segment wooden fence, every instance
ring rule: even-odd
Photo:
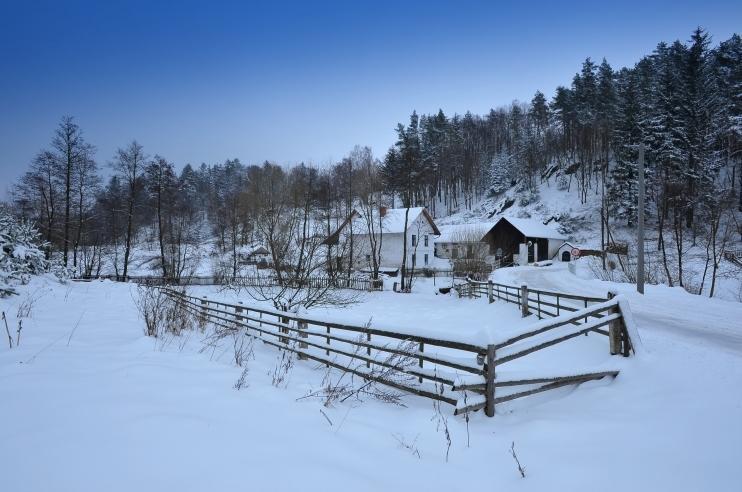
[[[244,331],[246,335],[261,339],[266,344],[295,353],[300,360],[311,360],[399,390],[454,405],[456,414],[484,409],[486,416],[494,416],[496,404],[531,395],[566,385],[617,375],[619,371],[573,372],[561,376],[507,377],[496,378],[495,369],[508,362],[606,326],[610,335],[610,353],[630,355],[631,342],[623,320],[619,299],[613,299],[536,323],[524,332],[500,343],[481,345],[456,337],[447,338],[426,336],[413,333],[339,323],[241,304],[232,304],[190,296],[166,287],[164,291],[170,299],[201,319],[227,330]],[[526,387],[520,391],[500,395],[497,387]]]
[[[201,285],[237,285],[246,287],[265,288],[284,286],[290,288],[337,289],[347,289],[361,291],[383,291],[383,281],[364,278],[349,277],[351,278],[318,276],[301,279],[285,278],[280,281],[275,275],[269,276],[247,276],[225,277],[203,276],[184,276],[179,278],[156,276],[122,276],[110,275],[108,276],[91,276],[81,277],[76,280],[107,279],[117,281],[125,281],[153,286],[174,285],[188,286]]]
[[[577,311],[581,309],[586,309],[592,305],[609,301],[615,294],[609,293],[607,297],[594,297],[530,288],[525,284],[518,286],[496,283],[491,281],[485,282],[466,279],[463,283],[456,285],[455,289],[460,297],[487,297],[489,304],[498,299],[519,305],[523,316],[527,316],[532,313],[540,319],[547,317],[558,317],[563,314]]]

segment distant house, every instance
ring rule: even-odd
[[[381,232],[374,234],[377,243],[381,243],[379,263],[381,271],[394,274],[401,268],[403,260],[404,239],[407,235],[407,254],[404,260],[408,268],[423,268],[431,266],[434,250],[434,237],[441,234],[429,212],[423,207],[389,209],[383,206],[373,212],[380,215],[371,218],[375,224],[381,221]],[[335,246],[348,239],[352,229],[353,257],[348,259],[356,270],[368,270],[372,268],[372,260],[371,241],[366,224],[366,218],[355,209],[338,228],[323,241],[324,245]],[[407,226],[405,229],[405,217],[407,213]]]
[[[574,249],[585,249],[580,246],[574,243],[569,242],[565,241],[557,250],[553,257],[550,259],[563,262],[569,262],[573,260],[572,251]]]
[[[507,218],[503,217],[499,219],[493,228],[489,231],[487,239],[494,254],[504,264],[517,264],[524,265],[532,262],[552,259],[561,246],[565,243],[566,237],[551,227],[535,219]]]
[[[270,254],[267,248],[263,246],[252,246],[246,248],[238,253],[242,263],[252,265],[266,263],[270,263]]]
[[[494,222],[457,224],[440,226],[441,234],[435,241],[435,257],[444,258],[454,261],[461,260],[471,260],[475,259],[485,261],[490,264],[494,263],[494,254],[489,245],[490,231],[495,226]]]

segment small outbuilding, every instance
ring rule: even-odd
[[[575,259],[572,254],[574,249],[580,249],[580,247],[570,242],[566,241],[558,248],[555,254],[552,258],[552,260],[564,262],[569,262]]]
[[[487,241],[490,245],[490,249],[500,261],[501,265],[516,264],[523,265],[539,261],[543,261],[553,258],[561,246],[565,243],[566,237],[553,228],[536,219],[529,219],[501,217],[487,235]]]

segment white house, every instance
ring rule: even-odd
[[[352,237],[353,247],[352,264],[356,270],[371,270],[373,262],[373,243],[377,244],[379,269],[391,273],[400,270],[403,260],[405,235],[407,239],[407,254],[404,260],[408,268],[425,268],[432,265],[434,253],[434,239],[440,232],[432,217],[424,207],[389,209],[381,206],[370,219],[378,230],[378,223],[382,224],[379,232],[374,231],[373,235],[369,234],[368,219],[356,209],[340,226],[334,233],[327,237],[323,243],[331,246],[346,242]],[[349,248],[345,247],[346,255]]]

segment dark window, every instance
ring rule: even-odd
[[[568,262],[571,260],[571,256],[569,251],[564,251],[562,254],[562,261],[564,262]]]
[[[424,246],[427,247],[429,246],[429,239],[427,234],[425,235],[424,236]]]
[[[416,254],[413,253],[412,256],[412,266],[414,267],[416,263]]]
[[[371,261],[371,256],[372,255],[368,254],[366,256],[366,261],[369,262]]]
[[[412,237],[412,246],[416,246],[416,235],[413,234]]]
[[[428,264],[428,260],[429,260],[427,252],[425,255],[424,253],[424,265],[427,266]],[[427,236],[426,237],[427,239]]]

